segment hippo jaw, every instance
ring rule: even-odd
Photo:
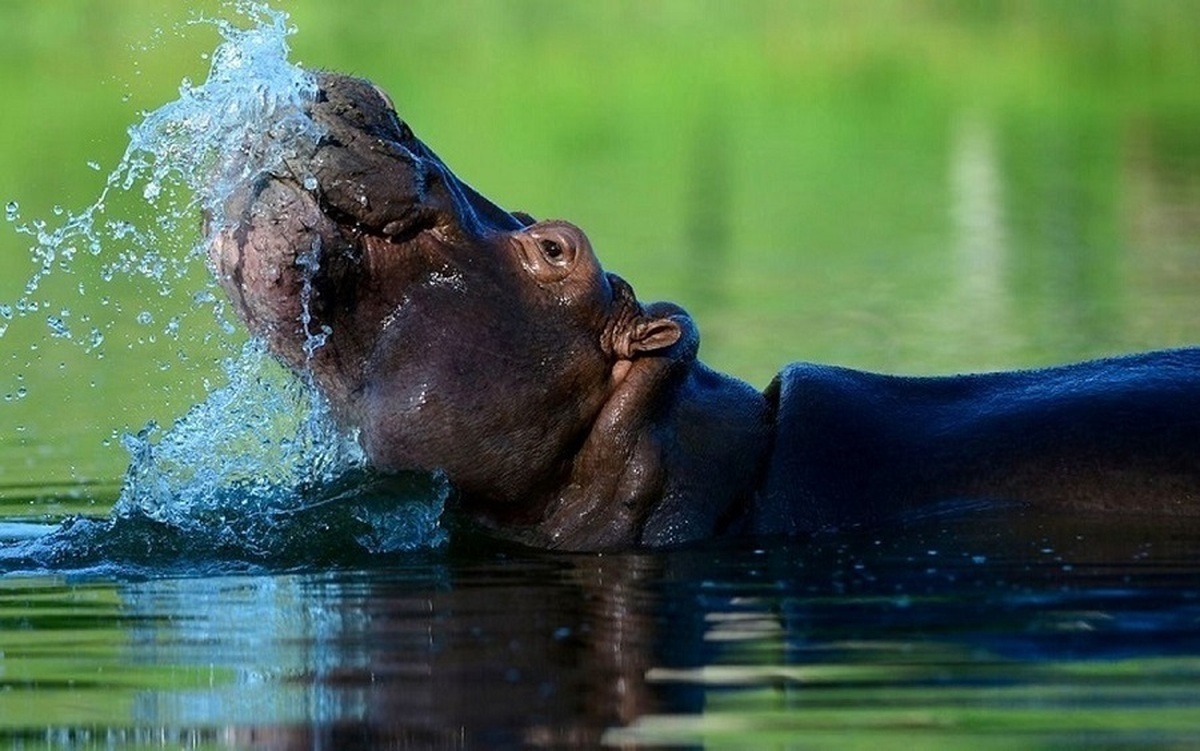
[[[582,464],[593,474],[631,458],[619,442],[631,429],[621,423],[645,397],[629,389],[659,387],[672,361],[694,358],[695,346],[674,347],[692,324],[676,307],[642,308],[626,283],[602,270],[584,232],[565,222],[536,222],[504,211],[458,180],[392,111],[390,102],[366,81],[323,73],[311,116],[327,133],[311,152],[290,159],[285,174],[263,175],[241,187],[226,204],[225,226],[214,229],[209,255],[238,315],[289,367],[310,372],[342,421],[358,429],[369,460],[379,468],[443,470],[475,516],[500,524],[531,524],[587,506],[603,515],[601,496],[576,479]],[[606,425],[612,441],[596,440],[596,424]],[[312,332],[326,332],[322,346],[312,347]],[[583,492],[588,500],[565,502]]]

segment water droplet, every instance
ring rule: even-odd
[[[145,325],[150,325],[153,321],[153,315],[148,311],[142,311],[136,315],[136,321],[140,324]]]
[[[22,386],[16,390],[15,394],[17,399],[21,399],[25,398],[28,392],[26,387]]]
[[[159,196],[161,192],[161,185],[155,181],[151,181],[144,186],[143,193],[143,197],[149,201],[155,201]]]
[[[11,306],[6,304],[0,304],[0,317],[7,319],[12,319],[13,315],[13,311]]]
[[[68,326],[62,318],[55,316],[47,316],[47,322],[53,337],[70,339],[71,335]]]
[[[19,218],[19,204],[15,201],[8,201],[5,208],[6,221],[13,222]]]
[[[66,210],[60,205],[55,204],[52,208],[52,212],[57,216],[61,216]]]
[[[313,175],[309,175],[304,178],[303,183],[304,188],[309,191],[316,191],[318,187],[318,181]]]
[[[100,171],[101,167],[99,163],[95,161],[88,161],[87,166],[94,171]]]

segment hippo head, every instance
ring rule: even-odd
[[[319,91],[309,114],[325,134],[308,152],[294,155],[283,168],[245,183],[227,200],[222,221],[211,230],[211,261],[239,316],[289,367],[310,372],[342,421],[357,428],[369,460],[380,469],[442,469],[465,501],[494,520],[519,522],[547,514],[548,488],[566,483],[598,424],[618,425],[620,415],[633,409],[644,384],[661,380],[674,360],[695,356],[695,332],[684,311],[670,304],[640,305],[628,284],[602,269],[584,232],[565,221],[540,222],[500,209],[459,180],[396,114],[389,98],[367,81],[333,74],[318,74]]]

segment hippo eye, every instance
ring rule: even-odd
[[[549,261],[556,262],[561,262],[565,254],[561,245],[556,241],[548,239],[541,239],[539,243],[543,253]]]
[[[581,255],[589,251],[586,238],[571,226],[563,222],[535,223],[524,231],[513,232],[513,246],[519,251],[518,256],[524,268],[542,284],[548,284],[560,282],[572,274]]]

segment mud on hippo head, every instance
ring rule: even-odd
[[[541,222],[502,210],[460,181],[396,114],[389,98],[367,81],[331,74],[318,74],[319,92],[310,113],[325,134],[309,153],[296,154],[283,169],[243,185],[226,203],[222,226],[213,229],[210,259],[238,314],[290,367],[309,370],[344,422],[358,427],[370,461],[382,469],[441,469],[465,498],[501,521],[547,513],[528,504],[547,485],[564,481],[594,425],[633,407],[628,383],[662,378],[672,362],[695,355],[695,331],[683,310],[668,304],[640,306],[627,283],[603,271],[584,232],[562,221]]]

